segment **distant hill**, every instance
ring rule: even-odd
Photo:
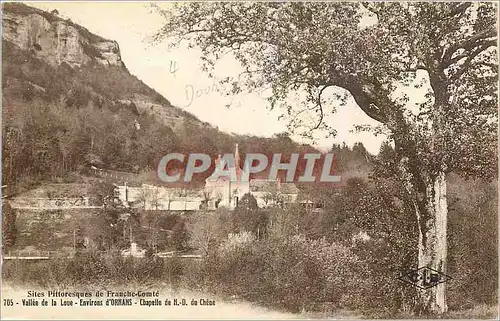
[[[171,105],[169,101],[129,72],[121,59],[118,43],[101,37],[74,23],[57,15],[19,3],[3,3],[2,75],[3,137],[3,184],[27,183],[40,180],[59,181],[72,172],[80,172],[91,165],[109,169],[141,174],[154,172],[160,157],[171,152],[189,153],[194,152],[214,155],[233,152],[235,143],[239,143],[241,154],[258,152],[267,154],[315,151],[311,146],[297,144],[285,134],[279,134],[272,138],[227,134],[182,109]],[[198,177],[200,184],[205,177]]]
[[[70,21],[62,19],[54,14],[19,3],[3,3],[3,71],[4,95],[14,95],[20,91],[29,97],[34,95],[49,99],[60,93],[68,93],[68,98],[83,99],[78,103],[87,103],[91,101],[95,104],[131,108],[134,112],[149,114],[172,126],[186,118],[202,123],[193,115],[173,106],[163,97],[134,76],[130,74],[122,60],[117,42],[105,39]]]

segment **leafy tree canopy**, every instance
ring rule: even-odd
[[[187,41],[190,47],[200,47],[204,56],[204,67],[210,72],[219,59],[230,52],[241,64],[244,71],[236,77],[225,79],[233,93],[269,87],[273,93],[269,96],[270,106],[284,105],[290,117],[290,130],[301,130],[309,134],[312,129],[327,129],[335,133],[324,121],[325,115],[339,105],[354,101],[367,115],[381,123],[382,130],[388,130],[398,150],[411,159],[416,160],[425,171],[454,171],[462,174],[491,176],[496,174],[496,164],[490,161],[496,157],[497,109],[497,63],[496,3],[410,3],[296,2],[244,3],[222,2],[218,3],[177,3],[155,8],[165,17],[166,23],[156,36],[155,41],[167,40],[173,47]],[[298,107],[287,104],[287,99],[295,92],[305,93],[302,106]],[[423,99],[416,100],[415,95],[405,93],[420,87],[428,89]],[[305,113],[314,115],[311,122],[309,117],[300,117]]]

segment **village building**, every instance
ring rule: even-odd
[[[125,184],[117,187],[119,198],[126,207],[141,208],[145,210],[160,210],[183,211],[193,211],[201,209],[205,200],[203,190],[198,190],[166,187],[147,184],[137,187],[129,186]]]
[[[282,183],[279,179],[275,180],[259,179],[252,178],[248,179],[243,178],[250,176],[244,174],[247,168],[242,169],[240,165],[240,158],[238,144],[235,145],[235,157],[234,168],[236,175],[236,181],[232,181],[229,176],[219,176],[216,180],[206,179],[205,190],[215,202],[212,208],[225,207],[233,210],[237,206],[239,201],[245,194],[249,193],[256,198],[258,206],[261,208],[276,206],[282,206],[287,203],[292,203],[296,201],[299,192],[294,183]],[[220,155],[216,162],[216,166],[222,161]],[[223,164],[222,168],[227,165]]]
[[[280,206],[296,202],[300,190],[292,183],[282,183],[279,179],[275,180],[257,179],[244,179],[244,169],[241,168],[238,144],[235,145],[235,157],[234,168],[229,168],[230,164],[218,164],[223,161],[220,156],[216,160],[216,164],[236,173],[236,181],[228,176],[219,176],[215,179],[206,178],[204,189],[191,189],[175,188],[146,184],[136,187],[121,185],[117,187],[119,198],[126,207],[138,207],[147,210],[196,211],[201,209],[212,210],[220,208],[234,209],[243,196],[248,193],[255,197],[260,208]]]

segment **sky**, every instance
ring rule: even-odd
[[[163,17],[151,12],[144,3],[134,2],[109,3],[103,2],[24,2],[27,4],[48,11],[57,9],[61,17],[70,19],[74,22],[83,26],[93,33],[108,39],[118,41],[122,59],[129,71],[165,97],[174,105],[194,114],[200,119],[213,125],[226,132],[269,137],[274,134],[286,131],[286,120],[279,120],[282,111],[276,110],[270,111],[268,103],[263,96],[257,93],[228,97],[220,93],[214,83],[201,69],[200,52],[195,49],[181,48],[170,50],[163,44],[152,45],[149,38],[162,27]],[[314,141],[304,140],[297,136],[292,136],[296,141],[313,144],[318,148],[326,151],[334,143],[346,143],[350,146],[357,142],[362,142],[370,153],[377,154],[381,143],[386,139],[383,135],[376,137],[370,132],[354,132],[354,125],[377,125],[378,123],[370,118],[351,100],[347,105],[338,107],[335,114],[330,114],[325,118],[329,125],[336,129],[337,135],[333,138],[326,138],[326,133],[317,132]],[[238,69],[236,61],[225,61],[216,68],[232,71]]]

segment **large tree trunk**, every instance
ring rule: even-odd
[[[429,267],[446,275],[447,249],[447,214],[446,177],[443,171],[430,178],[426,179],[425,194],[425,198],[420,201],[425,203],[421,208],[425,208],[425,211],[417,211],[417,215],[419,226],[418,259],[418,267]],[[446,295],[446,283],[443,282],[429,289],[418,289],[418,303],[417,312],[420,314],[441,314],[447,312]]]
[[[436,173],[430,174],[420,169],[421,164],[416,157],[403,157],[400,164],[400,174],[412,203],[418,229],[418,268],[430,268],[446,275],[447,247],[447,214],[446,177],[444,170]],[[446,283],[441,283],[436,286],[425,289],[416,287],[417,293],[416,297],[417,301],[414,307],[414,312],[419,315],[440,314],[447,312],[446,297]],[[421,279],[415,280],[418,286],[424,286],[422,272],[418,275]]]
[[[425,197],[417,201],[421,202],[417,216],[419,228],[418,268],[425,267],[431,268],[439,273],[446,274],[447,262],[447,205],[445,163],[443,159],[444,142],[443,135],[444,126],[443,117],[443,110],[449,109],[450,95],[447,89],[447,81],[443,71],[438,66],[436,61],[436,72],[430,72],[430,82],[435,95],[435,104],[432,113],[431,139],[429,143],[429,147],[432,157],[427,167],[428,172],[421,173],[419,187],[424,193]],[[446,283],[442,282],[437,285],[427,289],[419,289],[418,304],[421,312],[425,314],[442,314],[447,312],[446,295]]]

